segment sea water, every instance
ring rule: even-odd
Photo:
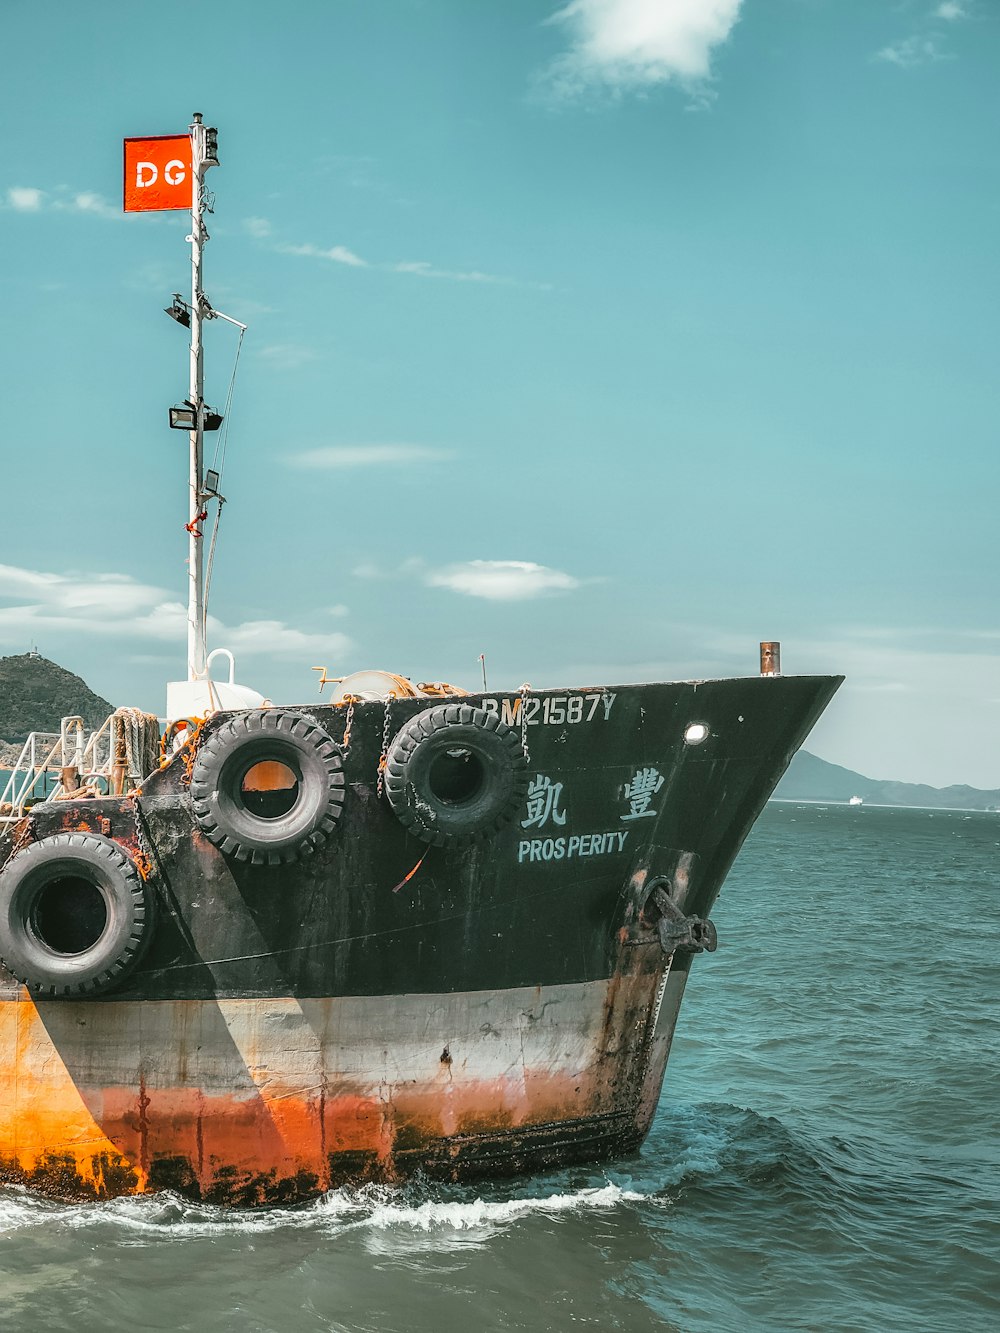
[[[994,1330],[1000,1327],[1000,1040],[1000,815],[773,804],[750,836],[713,914],[722,942],[717,954],[696,959],[658,1113],[642,1152],[619,1163],[492,1184],[339,1190],[302,1209],[230,1212],[165,1196],[74,1207],[40,1200],[18,1189],[0,1190],[0,1328],[24,1330],[360,1331],[380,1333],[566,1329],[788,1330]]]

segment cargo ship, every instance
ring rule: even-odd
[[[843,678],[781,675],[776,644],[762,644],[761,674],[738,679],[472,692],[377,671],[349,675],[316,705],[275,706],[234,680],[215,681],[207,648],[202,529],[220,482],[203,464],[204,431],[220,419],[203,401],[201,322],[217,316],[201,290],[206,170],[217,163],[215,133],[196,116],[187,136],[168,136],[172,175],[186,179],[192,216],[192,296],[167,310],[190,330],[191,395],[170,422],[190,432],[188,678],[167,687],[167,722],[122,709],[92,735],[68,717],[43,760],[33,749],[0,830],[0,1179],[73,1200],[170,1190],[192,1199],[242,1206],[300,1202],[342,1184],[398,1180],[418,1170],[448,1181],[620,1157],[640,1146],[653,1117],[691,964],[717,941],[709,915],[730,865],[774,786]],[[56,791],[32,804],[33,780],[54,766]],[[144,146],[133,188],[162,160]]]

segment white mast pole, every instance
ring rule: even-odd
[[[204,611],[203,555],[199,519],[203,498],[204,375],[202,343],[202,261],[205,236],[203,220],[203,186],[205,166],[205,130],[200,113],[194,113],[190,131],[192,154],[191,248],[192,284],[190,319],[190,383],[189,400],[195,408],[195,428],[190,432],[188,596],[188,651],[187,674],[190,681],[203,679],[206,669],[206,653]]]

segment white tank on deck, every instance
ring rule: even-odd
[[[166,718],[168,722],[187,717],[200,717],[219,711],[257,708],[266,703],[265,697],[252,688],[235,683],[235,665],[232,653],[226,649],[216,649],[208,656],[205,678],[167,683],[167,703]],[[230,669],[228,681],[215,681],[210,674],[212,660],[219,654],[228,658]]]

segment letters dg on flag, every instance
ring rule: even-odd
[[[190,209],[192,201],[192,152],[190,137],[186,134],[124,139],[124,174],[123,207],[125,212]]]

